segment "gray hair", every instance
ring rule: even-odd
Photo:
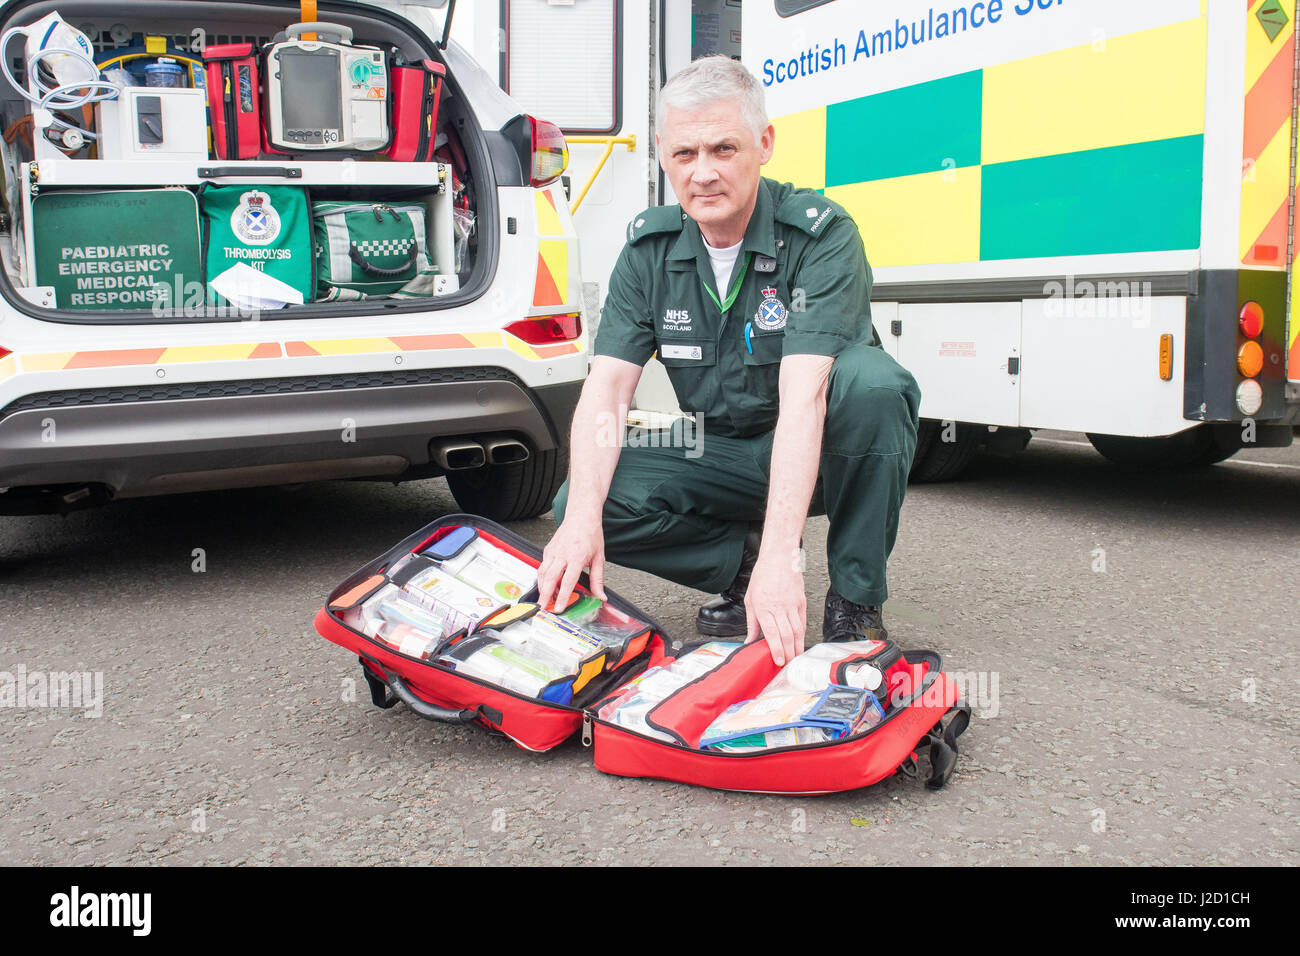
[[[768,124],[763,87],[757,78],[738,61],[723,55],[714,55],[697,59],[673,75],[659,93],[656,115],[656,132],[662,136],[667,111],[670,107],[681,110],[697,110],[720,101],[733,101],[739,106],[743,122],[753,130],[757,144]]]

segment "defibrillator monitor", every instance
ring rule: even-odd
[[[266,85],[267,135],[271,147],[287,152],[310,150],[345,150],[374,151],[386,148],[390,138],[388,115],[388,73],[385,54],[377,47],[351,45],[351,30],[332,24],[296,24],[288,30],[289,40],[272,44],[267,53]],[[301,34],[311,30],[338,35],[343,42],[300,39]]]

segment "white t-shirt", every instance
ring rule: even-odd
[[[726,248],[716,248],[712,246],[704,239],[704,243],[708,253],[715,278],[715,283],[720,299],[725,299],[729,291],[729,283],[743,243],[743,239],[734,245]]]

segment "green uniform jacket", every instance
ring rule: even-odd
[[[703,414],[705,432],[730,437],[747,437],[773,430],[779,410],[778,375],[781,357],[792,354],[838,355],[845,347],[866,341],[878,344],[870,319],[871,274],[857,227],[845,209],[816,192],[762,178],[755,207],[727,293],[718,289],[698,225],[678,205],[647,208],[628,227],[628,240],[612,273],[593,352],[642,365],[656,353],[667,370],[682,411]]]

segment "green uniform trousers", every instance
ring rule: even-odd
[[[748,524],[764,517],[769,483],[773,431],[742,439],[712,435],[704,421],[703,436],[695,435],[696,447],[647,447],[630,439],[621,453],[602,515],[607,560],[714,594],[728,586],[738,571]],[[819,475],[809,513],[829,517],[827,547],[831,585],[840,595],[860,605],[881,605],[887,599],[886,564],[896,538],[900,512],[916,442],[920,392],[914,378],[882,349],[865,344],[848,347],[836,357],[830,376]],[[557,493],[553,506],[556,522],[562,522],[569,489],[567,480]]]

